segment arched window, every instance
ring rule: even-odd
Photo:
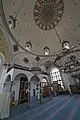
[[[50,72],[51,78],[53,83],[54,82],[58,82],[59,85],[63,88],[64,88],[61,76],[59,71],[60,70],[56,68],[52,68]]]
[[[43,77],[41,81],[41,83],[43,87],[47,85],[48,83],[47,82],[47,78]]]
[[[42,82],[47,83],[47,80],[44,76],[41,81]]]

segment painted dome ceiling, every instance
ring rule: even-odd
[[[31,51],[38,54],[44,54],[43,49],[46,45],[50,48],[50,54],[53,54],[54,52],[58,52],[62,50],[62,46],[55,31],[55,29],[56,29],[61,39],[61,41],[65,40],[70,42],[71,46],[75,45],[80,39],[80,32],[79,34],[80,28],[80,6],[80,1],[78,0],[1,0],[3,1],[3,5],[4,11],[6,18],[8,24],[8,22],[9,16],[13,16],[15,18],[16,16],[16,26],[13,30],[12,28],[11,31],[12,34],[19,43],[25,48],[26,42],[30,41],[32,43],[32,47]]]

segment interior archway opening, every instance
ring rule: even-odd
[[[55,67],[51,69],[50,72],[51,80],[53,88],[53,91],[55,96],[59,94],[61,94],[64,89],[64,86],[61,74],[58,68]]]
[[[15,91],[15,101],[18,101],[18,104],[22,104],[23,103],[28,102],[28,92],[26,92],[28,89],[28,78],[25,74],[21,73],[17,75],[16,75],[14,79],[14,86],[12,87],[12,91]],[[16,88],[17,86],[17,90]]]
[[[35,100],[39,99],[40,91],[40,80],[38,76],[34,75],[34,77],[33,75],[30,81],[30,97],[31,101],[35,101]]]

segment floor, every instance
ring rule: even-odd
[[[66,95],[62,96],[54,97],[52,100],[48,99],[47,100],[45,99],[43,104],[39,104],[39,103],[36,104],[32,107],[31,105],[28,109],[25,104],[19,106],[15,108],[11,109],[10,118],[7,119],[10,120],[80,120],[80,95]]]

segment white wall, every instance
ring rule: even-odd
[[[1,72],[0,81],[0,93],[4,92],[3,91],[3,87],[6,79],[6,75],[7,69],[5,69],[4,65]]]
[[[32,67],[36,67],[37,66],[37,62],[33,56],[27,53],[19,51],[19,52],[16,53],[18,54],[15,54],[12,61],[13,61],[12,64],[16,64],[27,67],[31,68]],[[29,61],[29,63],[25,63],[23,59],[26,57]]]
[[[5,83],[4,82],[3,91],[4,92],[8,92],[9,94],[10,90],[11,83],[9,82]]]

